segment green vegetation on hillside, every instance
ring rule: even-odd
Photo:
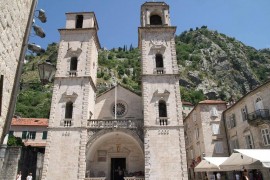
[[[208,30],[205,25],[200,28],[191,29],[182,33],[175,38],[178,66],[179,66],[181,91],[182,100],[195,104],[204,99],[217,99],[228,100],[231,96],[240,97],[269,78],[270,66],[270,49],[257,50],[251,47],[247,46],[231,37],[229,37],[216,31]],[[130,48],[126,46],[107,50],[100,50],[98,60],[97,85],[98,93],[101,93],[112,87],[115,81],[128,88],[138,93],[141,93],[140,83],[141,67],[140,56],[140,52],[138,48],[133,48],[131,44]],[[49,45],[45,53],[36,55],[27,55],[28,62],[25,64],[22,78],[21,91],[18,97],[16,114],[25,117],[37,117],[48,118],[49,116],[52,92],[52,84],[49,84],[44,87],[40,85],[37,69],[37,64],[49,58],[53,64],[56,64],[58,45],[55,43]]]

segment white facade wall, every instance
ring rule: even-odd
[[[119,118],[132,118],[141,119],[143,118],[142,101],[141,97],[136,94],[131,92],[123,87],[118,85],[117,88],[117,102],[124,102],[127,106],[127,111],[125,115]],[[112,111],[115,101],[115,92],[116,88],[115,88],[97,97],[95,108],[95,114],[94,118],[97,119],[114,119],[114,115]]]
[[[0,15],[0,75],[4,75],[3,95],[2,104],[2,112],[0,116],[0,136],[2,136],[2,132],[4,124],[5,123],[10,101],[16,71],[22,46],[23,39],[25,34],[27,22],[28,20],[32,3],[32,0],[18,0],[14,1],[0,1],[1,12]]]

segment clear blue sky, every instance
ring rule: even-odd
[[[244,43],[257,49],[266,48],[270,48],[270,0],[165,0],[166,3],[170,5],[171,21],[172,25],[177,26],[177,35],[186,30],[207,25],[210,30],[216,30],[229,36],[234,37]],[[146,0],[39,0],[38,8],[44,9],[47,14],[47,23],[43,24],[36,20],[37,24],[43,27],[46,32],[46,38],[42,39],[37,37],[31,37],[30,42],[34,42],[46,48],[48,43],[59,42],[59,34],[57,29],[65,27],[65,12],[94,11],[96,15],[100,29],[98,33],[101,44],[101,46],[109,49],[120,46],[133,44],[133,46],[137,46],[138,36],[138,26],[140,26],[140,7]]]

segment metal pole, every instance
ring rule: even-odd
[[[116,81],[115,92],[115,119],[117,119],[117,83]]]
[[[25,55],[27,50],[27,46],[31,29],[34,16],[34,14],[37,4],[37,0],[33,0],[32,3],[28,20],[24,36],[20,53],[20,55],[19,59],[15,76],[14,81],[11,97],[9,105],[8,111],[3,129],[3,132],[1,136],[1,144],[3,144],[3,141],[6,134],[8,134],[8,133],[11,123],[15,110],[16,103],[20,85],[20,81],[23,68],[24,58],[25,60]]]

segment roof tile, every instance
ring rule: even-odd
[[[48,126],[48,119],[42,118],[13,118],[12,121],[11,125],[14,126]]]

